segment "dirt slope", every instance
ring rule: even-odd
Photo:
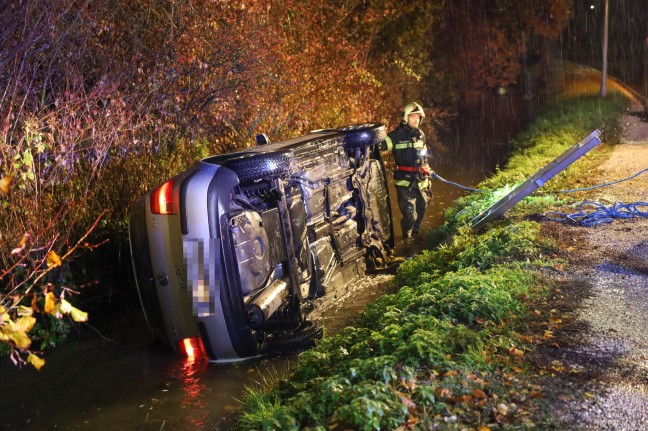
[[[566,270],[558,270],[553,275],[559,286],[554,293],[550,311],[555,343],[539,349],[537,361],[547,377],[547,397],[560,424],[558,429],[627,430],[648,430],[648,217],[628,220],[617,219],[612,224],[586,228],[548,222],[543,225],[545,232],[555,238],[569,263]],[[629,113],[621,119],[622,143],[614,147],[609,158],[595,174],[597,183],[609,182],[632,175],[648,167],[648,123],[642,111]],[[648,202],[648,171],[636,178],[593,192],[591,199],[608,205],[617,201],[627,203],[640,201]]]

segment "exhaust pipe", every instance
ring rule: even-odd
[[[247,310],[250,322],[253,326],[259,326],[263,324],[275,313],[288,297],[289,294],[287,282],[281,279],[277,279],[247,305]]]

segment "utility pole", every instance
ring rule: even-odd
[[[643,48],[644,46],[643,55],[644,64],[643,73],[644,93],[647,97],[648,95],[648,38],[647,36],[644,40]]]
[[[603,39],[603,50],[602,54],[603,58],[602,63],[602,70],[601,79],[600,96],[605,98],[607,91],[606,87],[607,69],[608,43],[608,29],[609,7],[609,0],[605,0],[604,22]]]

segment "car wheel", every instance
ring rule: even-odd
[[[387,135],[386,130],[384,125],[380,123],[365,123],[352,125],[338,129],[340,132],[344,133],[344,145],[348,148],[355,148],[375,145],[384,141]]]
[[[323,327],[318,322],[310,321],[304,321],[298,328],[291,332],[274,334],[269,338],[269,350],[275,352],[290,353],[307,349],[315,346],[315,340],[321,339],[323,335]]]
[[[288,171],[292,157],[291,153],[286,151],[268,154],[262,154],[255,153],[246,155],[242,157],[226,161],[223,165],[232,170],[238,175],[240,182],[259,179],[270,176],[277,176]]]

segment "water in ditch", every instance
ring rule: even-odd
[[[246,387],[256,387],[284,375],[296,356],[270,356],[233,364],[216,364],[180,358],[158,345],[151,339],[141,314],[135,311],[130,315],[115,317],[113,325],[103,325],[100,335],[88,326],[71,335],[66,343],[46,353],[47,364],[39,373],[30,367],[19,370],[12,366],[6,357],[0,360],[0,380],[3,384],[0,399],[0,430],[223,430],[231,428]],[[494,171],[506,152],[506,144],[527,119],[519,97],[495,97],[463,120],[456,130],[440,133],[440,150],[432,161],[432,167],[442,178],[472,187]],[[326,311],[319,316],[329,334],[335,333],[353,321],[365,305],[391,289],[389,274],[370,277],[326,304]],[[456,198],[468,193],[456,187],[435,181],[433,201],[427,213],[423,228],[437,227],[442,221],[443,213]],[[418,247],[417,242],[403,243],[400,236],[395,191],[391,190],[398,254],[411,255]]]

